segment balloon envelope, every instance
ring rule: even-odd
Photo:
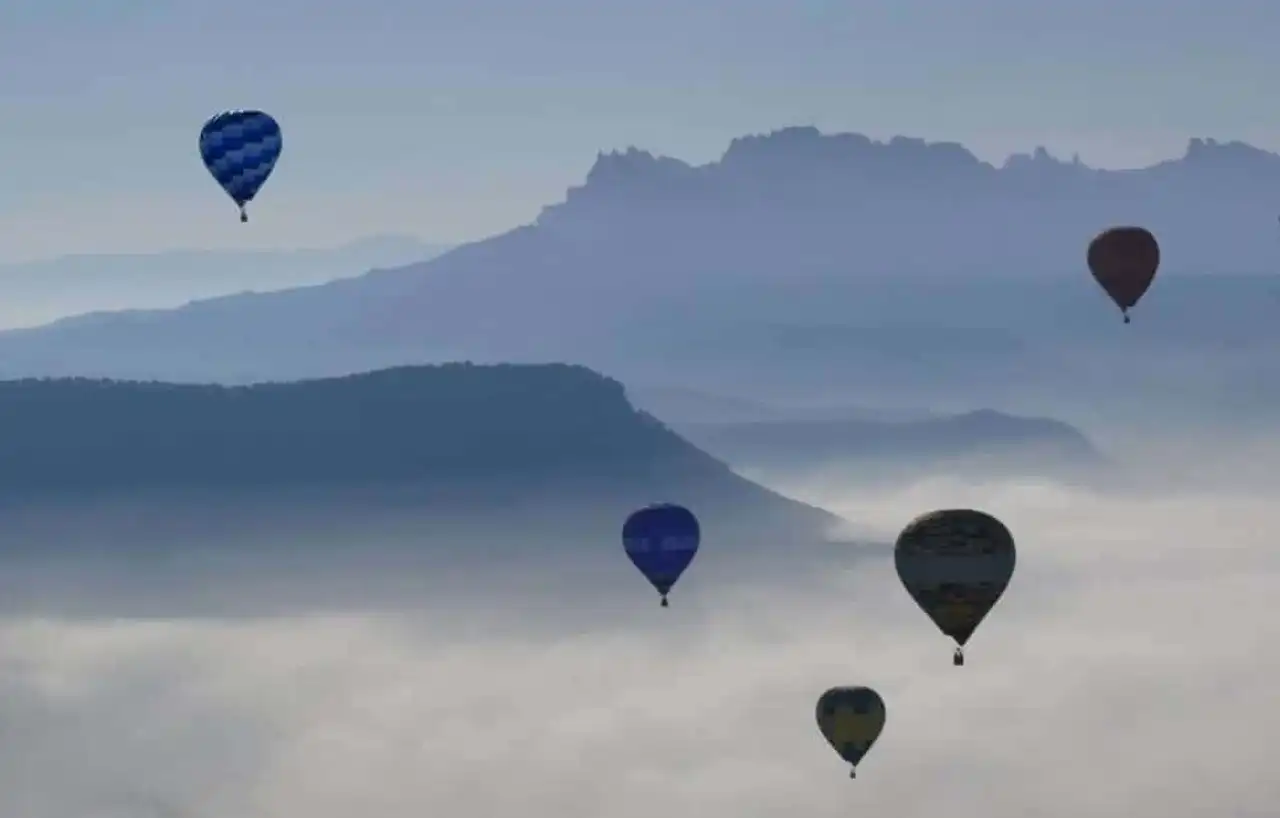
[[[970,509],[937,510],[920,516],[904,527],[895,544],[895,566],[900,579],[910,595],[942,632],[963,646],[1005,591],[1014,572],[1016,555],[1013,537],[1003,523],[986,513]]]
[[[255,197],[271,173],[282,151],[282,134],[278,123],[269,115],[259,110],[222,112],[207,121],[200,132],[199,149],[204,164],[214,178],[235,203],[242,208]]]
[[[1150,286],[1160,263],[1160,251],[1158,243],[1153,234],[1144,228],[1132,226],[1122,226],[1106,229],[1092,240],[1087,250],[1087,263],[1094,278],[1123,312],[1135,306]]]
[[[696,554],[700,543],[700,527],[696,518],[687,508],[672,504],[659,504],[640,509],[632,513],[623,524],[622,538],[626,553],[633,563],[664,597],[689,565]]]
[[[855,767],[870,749],[881,733],[886,719],[885,705],[880,695],[870,688],[862,687],[837,687],[828,690],[819,698],[816,709],[817,723],[822,734],[841,758]]]

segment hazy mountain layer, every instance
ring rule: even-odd
[[[176,307],[194,300],[236,293],[271,291],[321,283],[335,279],[359,275],[375,268],[399,266],[433,258],[447,251],[449,246],[425,243],[410,237],[385,236],[369,238],[336,247],[282,251],[209,251],[189,250],[144,254],[81,255],[0,265],[0,283],[6,296],[0,304],[0,327],[35,326],[72,315],[98,311]]]
[[[1140,428],[1159,421],[1215,418],[1264,424],[1280,403],[1275,367],[1280,345],[1278,289],[1268,276],[1277,250],[1274,191],[1280,188],[1280,157],[1240,143],[1191,140],[1185,156],[1141,170],[1107,171],[1055,160],[1041,150],[994,168],[957,145],[898,138],[880,144],[859,135],[824,135],[806,127],[735,140],[720,160],[700,167],[634,150],[600,156],[586,180],[532,224],[459,248],[435,260],[314,287],[211,299],[176,309],[87,316],[32,330],[0,334],[0,373],[10,377],[56,375],[229,382],[328,376],[397,365],[456,360],[577,363],[655,387],[701,389],[751,401],[849,403],[873,409],[906,405],[958,412],[988,407],[1091,424],[1099,417]],[[1162,270],[1127,328],[1084,268],[1085,245],[1096,230],[1117,222],[1146,224],[1163,242]]]

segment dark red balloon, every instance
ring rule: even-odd
[[[1128,310],[1135,306],[1151,285],[1159,265],[1160,257],[1159,245],[1153,234],[1144,228],[1132,226],[1120,226],[1107,229],[1094,238],[1088,247],[1087,262],[1093,276],[1124,314],[1125,322],[1129,322]]]

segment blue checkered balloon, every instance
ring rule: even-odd
[[[272,172],[282,150],[282,131],[275,119],[260,110],[222,112],[210,119],[202,128],[199,141],[200,154],[206,167],[218,183],[239,207],[242,222],[248,222],[245,205],[253,200]]]

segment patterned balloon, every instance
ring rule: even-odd
[[[260,111],[250,110],[225,112],[215,116],[205,123],[200,133],[199,148],[203,162],[213,177],[239,207],[242,222],[248,222],[245,205],[253,200],[272,172],[282,151],[282,134],[278,123],[269,115]]]

